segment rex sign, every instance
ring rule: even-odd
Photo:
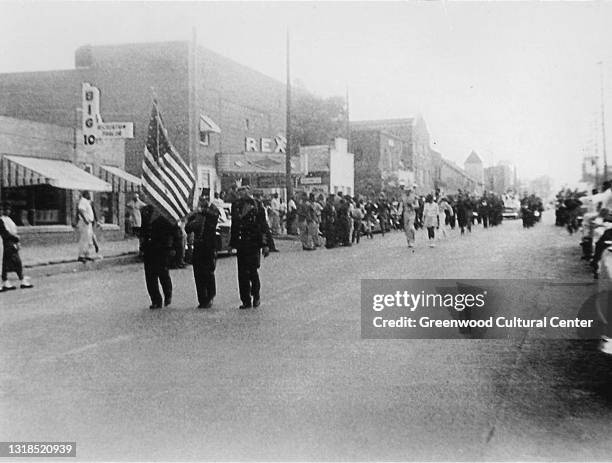
[[[133,123],[129,122],[103,122],[100,112],[100,93],[99,89],[86,82],[82,83],[82,122],[83,144],[90,147],[95,145],[97,139],[124,138],[133,138]]]
[[[248,137],[245,138],[245,152],[284,153],[286,152],[286,139],[283,135],[278,135],[273,138],[261,138],[258,140],[254,138]]]

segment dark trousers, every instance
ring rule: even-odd
[[[164,297],[167,300],[171,299],[172,295],[172,283],[170,277],[168,266],[158,260],[145,260],[144,263],[145,277],[147,289],[153,305],[162,305],[162,298],[159,289],[159,284],[161,284]]]
[[[214,250],[202,250],[195,246],[193,253],[193,258],[192,263],[198,301],[200,305],[206,305],[215,297],[216,293],[215,268],[216,268],[216,254]]]
[[[4,246],[3,251],[2,268],[2,272],[1,277],[3,282],[8,280],[8,272],[15,272],[20,280],[23,280],[23,268],[21,259],[18,250],[11,244],[7,245],[9,246]]]
[[[240,297],[243,304],[247,305],[251,305],[251,298],[256,299],[260,299],[260,281],[258,273],[258,269],[260,266],[260,249],[254,250],[238,250],[237,254],[238,278]]]
[[[359,245],[362,229],[362,221],[357,219],[354,219],[354,226],[352,238],[351,242],[355,242]]]
[[[484,228],[488,228],[489,222],[489,218],[487,214],[483,214],[482,219],[483,226]]]
[[[428,240],[429,238],[431,240],[435,238],[435,227],[427,227],[428,236]]]

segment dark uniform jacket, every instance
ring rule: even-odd
[[[140,248],[145,261],[156,262],[166,266],[172,265],[182,246],[182,234],[180,228],[162,216],[160,216],[151,221],[151,213],[145,213],[142,218],[141,239]]]
[[[261,248],[270,246],[271,240],[271,234],[266,220],[264,208],[260,201],[253,198],[247,197],[248,198],[238,199],[232,204],[231,215],[232,222],[231,227],[230,246],[240,251],[247,252],[258,252]]]
[[[201,249],[203,250],[218,251],[218,242],[216,234],[217,225],[220,213],[217,207],[210,203],[204,211],[197,212],[190,217],[187,222],[185,228],[186,233],[194,233],[194,249],[198,250]]]

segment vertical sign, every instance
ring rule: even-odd
[[[86,146],[91,146],[95,145],[98,132],[96,124],[100,119],[100,94],[99,89],[86,82],[82,83],[82,122],[83,144]]]

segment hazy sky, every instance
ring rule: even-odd
[[[604,60],[608,140],[612,133],[612,3],[568,2],[499,3],[493,2],[312,3],[114,2],[0,2],[0,72],[73,68],[75,49],[82,45],[191,39],[192,26],[196,27],[199,44],[283,81],[285,77],[285,33],[289,26],[292,38],[292,77],[301,81],[309,90],[322,96],[343,95],[349,87],[351,119],[407,117],[422,113],[431,134],[432,147],[460,165],[474,148],[488,165],[504,159],[516,162],[521,178],[549,174],[561,183],[578,180],[583,150],[601,139],[599,60]]]

